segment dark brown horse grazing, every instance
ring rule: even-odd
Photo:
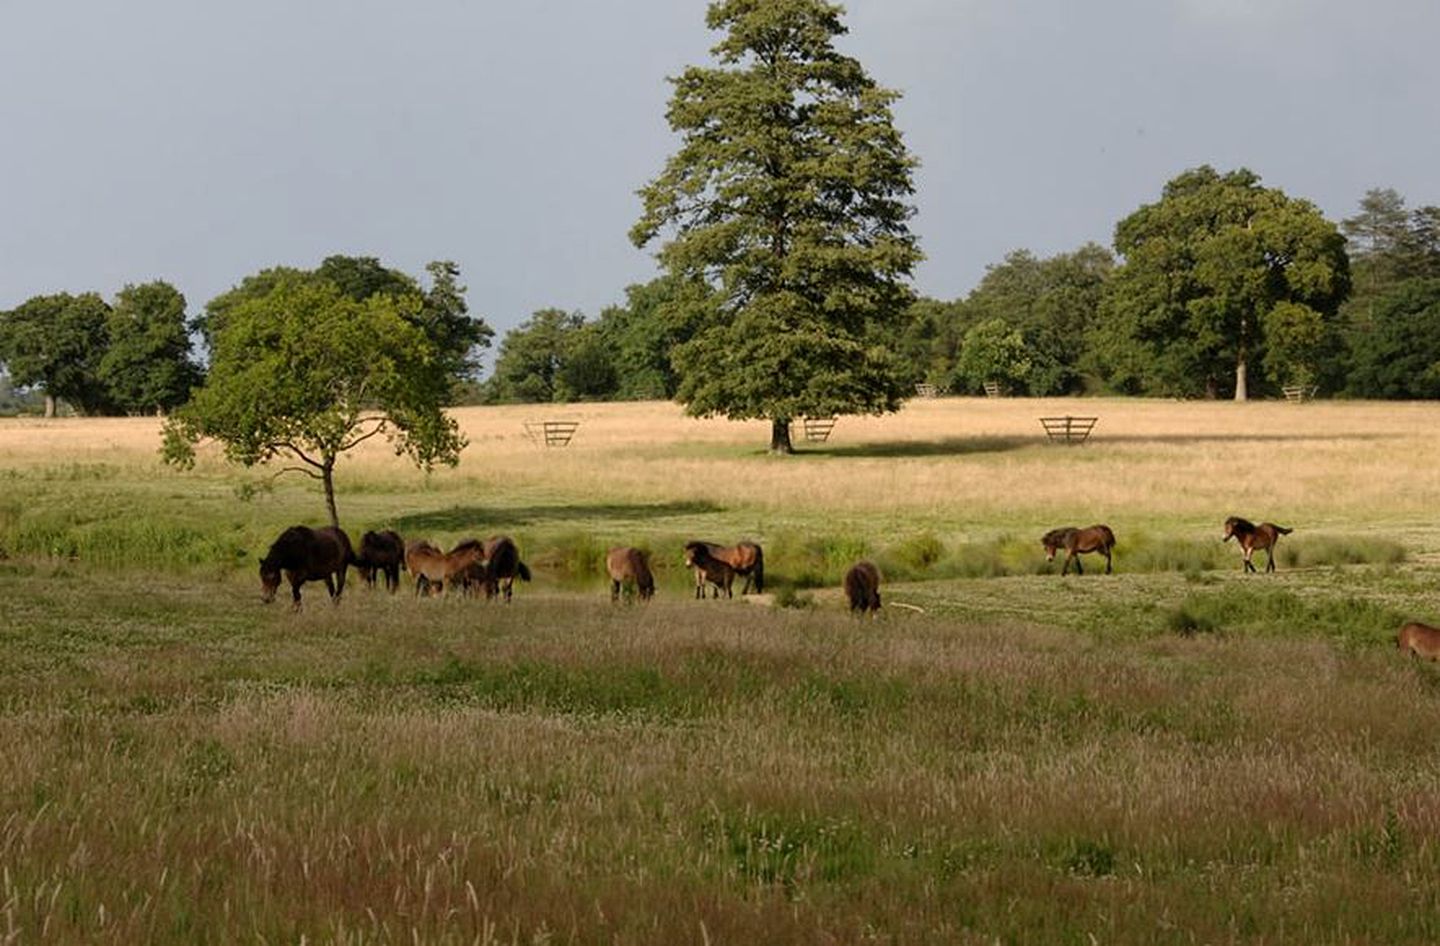
[[[377,572],[383,574],[387,590],[393,594],[399,587],[399,572],[404,567],[405,546],[401,537],[391,529],[378,532],[368,531],[363,535],[355,564],[362,580],[367,587],[375,587]]]
[[[298,609],[301,603],[300,586],[307,581],[323,580],[332,600],[337,602],[344,589],[348,565],[355,559],[349,538],[343,530],[333,527],[314,529],[301,525],[286,528],[271,546],[265,557],[260,560],[259,572],[262,585],[262,600],[267,603],[273,601],[282,578],[282,571],[291,585],[293,606]]]
[[[617,547],[608,550],[606,557],[606,568],[612,583],[611,594],[612,602],[618,601],[621,595],[622,587],[633,584],[640,600],[645,601],[653,597],[655,590],[654,578],[649,567],[648,552],[631,547]]]
[[[1274,550],[1280,536],[1291,534],[1294,530],[1266,522],[1256,525],[1241,517],[1232,516],[1225,520],[1223,542],[1235,538],[1242,549],[1243,557],[1243,570],[1249,572],[1257,572],[1252,560],[1253,553],[1258,550],[1267,550],[1267,572],[1275,572]]]
[[[721,591],[725,592],[727,598],[733,597],[732,586],[736,572],[733,566],[727,561],[714,555],[711,550],[720,548],[712,544],[698,541],[691,541],[684,546],[684,559],[686,566],[694,569],[696,581],[695,597],[702,600],[705,596],[704,588],[707,581],[714,586],[713,597],[718,598]]]
[[[693,545],[703,545],[709,558],[717,560],[730,568],[733,574],[744,578],[741,595],[749,594],[753,590],[757,593],[763,593],[764,579],[764,556],[762,547],[754,542],[742,541],[733,546],[722,546],[714,543],[698,542],[687,543],[687,550]],[[702,588],[705,578],[697,568],[697,589]],[[703,590],[696,595],[703,598]],[[687,564],[689,564],[689,557],[687,552]]]
[[[483,542],[475,539],[466,540],[455,547],[450,554],[454,556],[473,553],[478,548],[479,558],[469,563],[458,575],[466,593],[474,593],[476,589],[483,589],[487,600],[503,593],[503,600],[508,604],[512,599],[514,579],[518,576],[522,581],[529,582],[532,576],[529,568],[520,558],[515,542],[509,536],[493,536]]]
[[[1041,541],[1046,551],[1047,561],[1052,561],[1057,551],[1064,549],[1066,556],[1062,569],[1062,576],[1068,572],[1069,565],[1073,560],[1078,574],[1084,574],[1079,555],[1098,551],[1106,557],[1106,574],[1112,573],[1112,550],[1116,540],[1113,531],[1105,524],[1097,524],[1086,528],[1064,527],[1051,530],[1042,537]]]
[[[405,558],[406,568],[415,578],[415,593],[435,595],[442,593],[448,584],[461,583],[463,588],[463,575],[467,569],[481,561],[483,549],[475,540],[463,542],[449,553],[445,553],[428,541],[420,540],[407,544]]]
[[[879,587],[881,578],[878,568],[868,560],[862,560],[851,567],[844,576],[842,584],[852,613],[863,613],[867,611],[874,617],[882,605]]]
[[[1397,636],[1397,648],[1404,652],[1409,652],[1412,656],[1429,660],[1440,660],[1440,629],[1418,622],[1409,622],[1402,627]]]

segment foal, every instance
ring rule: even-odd
[[[1223,542],[1234,537],[1242,549],[1243,559],[1243,570],[1252,573],[1257,572],[1252,560],[1253,553],[1258,550],[1267,550],[1267,572],[1275,572],[1274,549],[1280,536],[1289,534],[1294,530],[1266,522],[1256,525],[1242,517],[1232,516],[1225,520]]]

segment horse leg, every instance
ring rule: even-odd
[[[511,601],[513,592],[514,576],[510,576],[505,579],[503,584],[504,598],[504,602],[508,605]]]
[[[1112,574],[1112,554],[1111,549],[1107,547],[1104,550],[1107,563],[1105,573],[1107,575]]]
[[[338,598],[343,593],[347,580],[348,566],[342,565],[335,575],[335,590],[334,597]]]
[[[301,606],[301,595],[300,588],[303,583],[303,579],[299,578],[297,574],[292,572],[289,576],[292,589],[292,609],[299,610]]]
[[[332,575],[327,573],[324,577],[324,582],[329,596],[333,603],[338,603],[338,597],[340,592]],[[340,587],[343,588],[343,579]]]
[[[1252,558],[1253,554],[1253,548],[1247,547],[1244,552],[1243,559],[1245,573],[1253,573],[1257,571],[1253,564]]]
[[[1083,567],[1082,560],[1078,552],[1071,552],[1071,556],[1073,559],[1075,564],[1077,575],[1083,575]]]
[[[612,604],[616,603],[619,600],[621,588],[621,582],[612,578],[611,599]]]
[[[1276,570],[1275,563],[1275,545],[1271,545],[1267,551],[1267,565],[1266,570],[1268,574]]]

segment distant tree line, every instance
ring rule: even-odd
[[[1181,174],[1166,186],[1160,200],[1139,209],[1116,226],[1114,250],[1093,243],[1046,259],[1021,248],[990,267],[974,290],[958,300],[916,299],[899,322],[875,327],[876,341],[894,353],[908,383],[929,383],[958,394],[980,394],[989,381],[1013,395],[1048,396],[1088,393],[1210,398],[1277,394],[1283,385],[1315,386],[1324,395],[1375,398],[1440,398],[1440,207],[1409,208],[1394,190],[1371,190],[1356,213],[1336,226],[1308,202],[1265,187],[1249,170],[1221,173],[1203,166]],[[544,309],[503,337],[493,376],[475,392],[478,400],[494,403],[676,398],[681,375],[672,354],[706,324],[704,285],[665,277],[627,289],[625,301],[589,320],[577,312]]]

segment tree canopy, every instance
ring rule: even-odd
[[[1282,383],[1316,369],[1316,365],[1265,355],[1267,327],[1282,324],[1305,336],[1330,330],[1349,288],[1348,262],[1341,233],[1309,202],[1260,185],[1260,177],[1244,169],[1223,174],[1204,166],[1185,172],[1168,183],[1159,202],[1143,206],[1116,225],[1115,247],[1125,260],[1112,279],[1096,338],[1097,354],[1112,382],[1123,390],[1186,395],[1231,393],[1240,401],[1248,397],[1250,364],[1262,358],[1271,381]],[[1313,345],[1286,347],[1297,358],[1315,350]],[[1271,313],[1283,304],[1283,319]]]
[[[60,293],[33,297],[9,312],[0,313],[0,362],[4,363],[13,383],[22,387],[39,387],[46,397],[46,416],[54,416],[56,399],[63,399],[84,414],[114,413],[118,410],[109,388],[100,377],[100,366],[108,344],[107,326],[111,307],[96,293]]]
[[[108,317],[108,347],[99,361],[98,377],[108,387],[115,402],[129,413],[151,413],[167,411],[185,402],[191,389],[200,383],[202,373],[192,359],[185,298],[176,288],[163,280],[139,285],[128,285],[118,293]]]
[[[227,458],[247,466],[282,458],[292,463],[281,471],[295,470],[322,482],[329,520],[338,526],[333,476],[337,458],[365,441],[384,434],[396,450],[427,470],[436,463],[455,464],[465,443],[455,422],[442,411],[454,380],[449,363],[418,323],[423,299],[416,293],[377,293],[358,300],[331,281],[302,273],[264,275],[266,290],[226,302],[221,320],[212,320],[212,358],[207,380],[165,425],[164,457],[181,466],[193,465],[195,444],[206,438],[221,442]]]
[[[707,26],[726,35],[712,50],[717,66],[688,68],[677,78],[666,118],[682,140],[661,174],[641,191],[645,211],[630,235],[638,246],[665,237],[657,258],[673,279],[709,286],[714,298],[698,303],[708,318],[674,353],[679,398],[691,414],[772,420],[772,451],[790,452],[789,423],[795,416],[895,410],[910,379],[891,348],[912,297],[908,279],[921,256],[910,230],[913,161],[895,127],[890,107],[899,94],[875,84],[858,61],[837,51],[833,41],[845,32],[840,7],[822,0],[719,0],[708,7]]]

